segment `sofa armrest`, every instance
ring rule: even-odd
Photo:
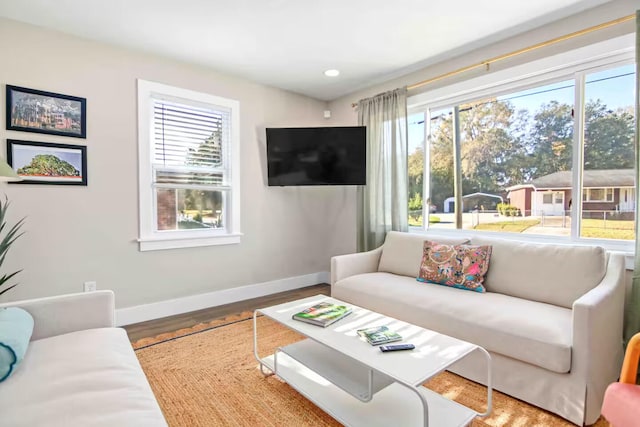
[[[366,252],[350,254],[332,257],[331,262],[331,283],[332,287],[339,280],[355,275],[365,273],[369,273],[378,271],[378,267],[382,251],[382,247]]]
[[[79,293],[25,300],[0,304],[0,307],[14,306],[23,308],[31,314],[34,319],[34,329],[31,340],[35,340],[87,329],[115,326],[114,293],[108,289],[93,292]]]
[[[595,421],[600,412],[600,407],[606,386],[616,379],[620,371],[623,357],[623,330],[625,289],[624,278],[625,264],[624,255],[617,253],[610,253],[606,273],[601,283],[574,302],[573,307],[573,332],[572,371],[577,371],[578,377],[585,379],[587,391],[587,405],[588,411],[585,415],[585,421],[589,424]]]

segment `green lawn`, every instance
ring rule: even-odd
[[[583,219],[581,225],[581,237],[626,240],[635,240],[635,234],[633,221],[629,220],[609,220],[605,221],[600,219]]]
[[[185,209],[187,210],[182,210],[181,212],[188,216],[193,217],[197,214],[201,214],[204,217],[208,217],[206,216],[212,217],[213,215],[213,211],[209,209],[210,210],[202,210],[202,211],[195,209]]]
[[[606,223],[602,220],[598,219],[583,219],[582,224],[581,237],[605,239],[632,240],[635,238],[634,226],[633,221],[613,220],[607,220]],[[539,224],[540,220],[517,220],[513,221],[505,221],[479,224],[474,229],[478,230],[493,231],[513,232],[517,233],[522,232],[528,228]]]
[[[409,216],[408,223],[409,226],[417,226],[419,227],[423,225],[423,218],[421,214],[419,217],[415,217]],[[429,216],[429,221],[432,225],[434,223],[438,223],[441,221],[439,217],[432,215]]]
[[[627,220],[607,220],[606,222],[600,219],[582,219],[581,237],[604,239],[631,240],[635,240],[635,234],[633,221]],[[475,230],[520,233],[533,226],[539,225],[541,220],[533,219],[524,220],[516,219],[503,221],[487,223],[481,223],[474,227]],[[409,226],[422,226],[423,217],[409,217]],[[430,218],[430,223],[436,223],[440,222],[440,218],[431,214]]]
[[[473,228],[477,230],[502,232],[510,232],[519,233],[531,227],[539,224],[541,220],[532,219],[530,220],[521,220],[505,221],[485,223],[479,224]]]

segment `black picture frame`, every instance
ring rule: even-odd
[[[7,139],[7,162],[11,167],[23,180],[10,183],[12,184],[42,184],[65,185],[76,185],[87,186],[87,163],[86,146]],[[38,155],[55,157],[55,159],[48,157],[39,159],[39,165],[33,162]],[[51,173],[51,169],[56,169],[62,171],[69,171],[66,175],[62,174]],[[48,168],[46,172],[41,170],[43,161],[47,163]]]
[[[6,129],[11,130],[82,138],[86,138],[86,98],[77,97],[10,85],[6,85]],[[35,106],[36,102],[40,104]]]

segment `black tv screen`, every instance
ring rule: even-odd
[[[269,186],[344,185],[366,185],[366,134],[364,125],[355,127],[324,127],[302,128],[266,128],[268,181]]]

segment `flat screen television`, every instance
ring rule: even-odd
[[[363,125],[354,127],[320,127],[298,128],[266,128],[266,135],[268,180],[268,186],[303,186],[326,185],[366,185],[366,129]]]

